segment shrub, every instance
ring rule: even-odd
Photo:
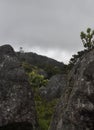
[[[29,73],[29,79],[30,83],[33,87],[37,87],[40,88],[41,86],[45,86],[47,84],[48,80],[43,77],[45,76],[38,74],[36,70],[33,70],[33,71]]]
[[[51,120],[51,118],[54,112],[54,108],[58,101],[58,99],[55,99],[49,102],[45,101],[44,99],[40,97],[39,93],[39,89],[38,87],[35,91],[35,104],[37,112],[39,123],[39,127],[40,125],[41,130],[48,130]]]
[[[83,30],[80,35],[82,41],[85,48],[89,49],[88,50],[93,48],[94,46],[94,38],[93,40],[94,34],[94,30],[91,30],[91,28],[87,28],[86,34],[85,32],[84,34]]]

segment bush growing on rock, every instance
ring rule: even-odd
[[[94,38],[93,40],[94,34],[94,30],[91,30],[91,28],[87,28],[86,34],[85,32],[84,34],[83,30],[80,35],[82,41],[85,48],[89,49],[88,50],[93,48],[94,46]]]
[[[82,56],[84,54],[93,48],[94,48],[94,30],[91,30],[91,28],[87,28],[86,33],[82,31],[80,34],[80,37],[82,41],[83,45],[86,49],[78,52],[77,54],[73,55],[69,62],[69,66],[68,64],[67,68],[69,71],[75,64],[75,62],[76,64],[78,60],[79,62],[79,60]]]
[[[54,99],[54,100],[48,102],[44,100],[46,99],[41,98],[40,94],[39,93],[39,88],[36,88],[35,93],[35,104],[37,112],[39,123],[40,129],[43,130],[48,130],[51,120],[51,118],[54,112],[54,109],[58,101],[58,99]]]
[[[30,83],[33,89],[34,94],[35,104],[36,109],[38,118],[39,126],[41,130],[48,130],[50,124],[51,118],[54,112],[54,108],[58,101],[58,99],[53,99],[53,100],[48,102],[46,101],[45,100],[45,99],[41,97],[39,91],[40,87],[44,86],[48,83],[48,79],[44,76],[40,74],[39,73],[39,68],[35,66],[31,66],[31,65],[25,62],[21,65],[24,67],[24,68],[28,76],[29,80]]]
[[[48,80],[43,77],[45,76],[38,74],[36,70],[33,70],[33,71],[29,73],[29,77],[30,83],[33,87],[37,87],[40,88],[38,87],[45,86],[47,84]]]
[[[80,60],[83,55],[83,54],[87,52],[87,50],[85,50],[77,52],[77,54],[71,56],[73,57],[71,58],[67,67],[68,71],[69,70],[74,66],[76,62]]]

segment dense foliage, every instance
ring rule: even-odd
[[[46,85],[48,81],[48,79],[45,79],[43,75],[38,74],[36,70],[34,70],[27,75],[29,75],[29,79],[30,83],[33,87],[35,87],[39,88]]]

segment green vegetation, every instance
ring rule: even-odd
[[[22,57],[22,66],[23,66],[25,70],[28,75],[29,81],[32,87],[34,92],[35,104],[38,118],[39,124],[41,130],[48,130],[51,120],[51,118],[54,112],[54,108],[56,105],[58,101],[58,99],[55,99],[48,102],[40,96],[39,89],[40,91],[40,87],[44,86],[45,87],[48,82],[49,78],[53,76],[54,75],[59,74],[66,73],[71,70],[73,66],[77,63],[86,52],[90,50],[94,47],[94,42],[93,38],[94,34],[94,29],[92,32],[90,28],[88,28],[86,32],[87,33],[81,32],[80,36],[84,46],[86,49],[82,51],[79,51],[77,54],[73,55],[71,59],[70,60],[69,65],[65,65],[61,63],[59,63],[51,59],[45,57],[39,56],[35,54],[31,53],[20,55],[24,57]],[[68,91],[66,91],[67,98],[68,98],[68,94],[69,96],[71,91],[72,90],[73,82],[74,81],[70,80],[70,86]],[[39,73],[41,69],[44,71],[45,74],[45,71],[48,77],[45,76],[45,77]],[[22,48],[19,49],[22,51]],[[26,55],[26,60],[25,58]],[[27,63],[26,61],[27,59]]]
[[[66,73],[64,67],[65,66],[64,63],[56,61],[56,60],[49,58],[48,57],[39,55],[35,53],[29,52],[20,53],[22,52],[20,51],[21,52],[17,52],[18,57],[20,61],[25,63],[25,64],[29,63],[28,64],[33,66],[37,66],[37,68],[42,69],[45,71],[48,77],[49,78],[56,74],[61,74],[64,73],[62,74]]]
[[[83,55],[83,54],[87,52],[87,50],[85,50],[77,52],[77,54],[71,56],[73,57],[71,58],[67,67],[68,70],[72,69],[72,68],[75,64],[76,62],[80,60]]]
[[[37,113],[39,122],[39,127],[40,125],[41,130],[48,130],[51,120],[51,118],[54,112],[54,108],[58,101],[58,99],[54,99],[53,101],[49,102],[45,101],[45,99],[41,98],[41,96],[39,94],[39,88],[34,89],[35,91],[35,101]]]
[[[35,97],[34,95],[35,100],[35,104],[38,118],[39,124],[41,130],[48,130],[51,120],[51,118],[54,112],[54,108],[58,101],[58,99],[54,99],[53,101],[48,102],[40,96],[39,91],[39,90],[41,86],[45,86],[47,84],[48,80],[49,79],[45,79],[44,76],[39,74],[38,71],[39,73],[39,68],[35,67],[37,66],[32,66],[29,64],[24,62],[22,65],[24,68],[29,77],[29,81],[33,89],[34,93]]]
[[[86,34],[85,32],[84,34],[83,30],[80,35],[82,41],[85,48],[89,49],[88,50],[93,48],[94,46],[94,38],[93,40],[94,34],[94,30],[91,30],[91,28],[87,28]]]
[[[27,73],[34,71],[32,70],[35,69],[35,67],[26,62],[23,62],[22,65],[26,72]]]
[[[35,54],[32,53],[24,55],[22,58],[22,61],[24,61],[22,65],[23,66],[25,70],[28,75],[29,79],[29,81],[33,89],[35,97],[35,104],[38,117],[40,129],[43,130],[48,130],[51,120],[51,118],[54,112],[54,108],[56,105],[58,101],[58,99],[55,99],[49,102],[48,102],[40,96],[39,89],[40,91],[40,87],[45,86],[47,84],[50,77],[57,74],[68,73],[76,63],[80,60],[81,60],[82,56],[94,47],[94,42],[93,38],[94,34],[94,30],[91,30],[89,27],[86,32],[87,33],[81,32],[80,36],[83,44],[86,50],[80,51],[76,54],[72,56],[68,65],[65,65],[61,63],[57,63],[57,62],[45,57],[39,56]],[[70,84],[69,89],[70,90],[66,91],[67,99],[70,94],[71,90],[72,90],[73,82],[74,81],[70,80]],[[39,70],[39,69],[43,69],[47,74],[49,76],[45,78],[43,75],[40,75]],[[33,57],[31,61],[29,58],[31,57]],[[24,56],[26,56],[26,59],[24,59]],[[26,61],[27,59],[27,63]],[[21,49],[22,51],[22,48]]]
[[[82,41],[83,45],[83,46],[86,48],[82,51],[77,52],[77,54],[73,55],[69,62],[68,67],[67,65],[67,70],[71,70],[73,66],[74,66],[76,62],[80,60],[84,53],[85,54],[86,53],[93,48],[94,48],[94,38],[93,40],[94,36],[94,30],[91,30],[91,28],[87,28],[86,33],[82,31],[80,34],[80,37]]]
[[[55,66],[50,64],[48,65],[49,64],[45,65],[45,68],[44,69],[47,73],[49,78],[53,76],[53,75],[60,74],[63,72],[63,69],[62,69],[57,66]],[[62,68],[63,68],[63,67],[62,66]]]
[[[45,79],[43,75],[38,74],[37,70],[34,69],[33,71],[28,74],[29,75],[29,79],[30,83],[33,87],[35,87],[39,88],[46,85],[48,81],[48,79]]]

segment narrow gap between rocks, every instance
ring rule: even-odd
[[[0,127],[0,130],[33,130],[32,124],[31,124],[27,122],[13,122],[15,123],[8,124],[4,126]]]

